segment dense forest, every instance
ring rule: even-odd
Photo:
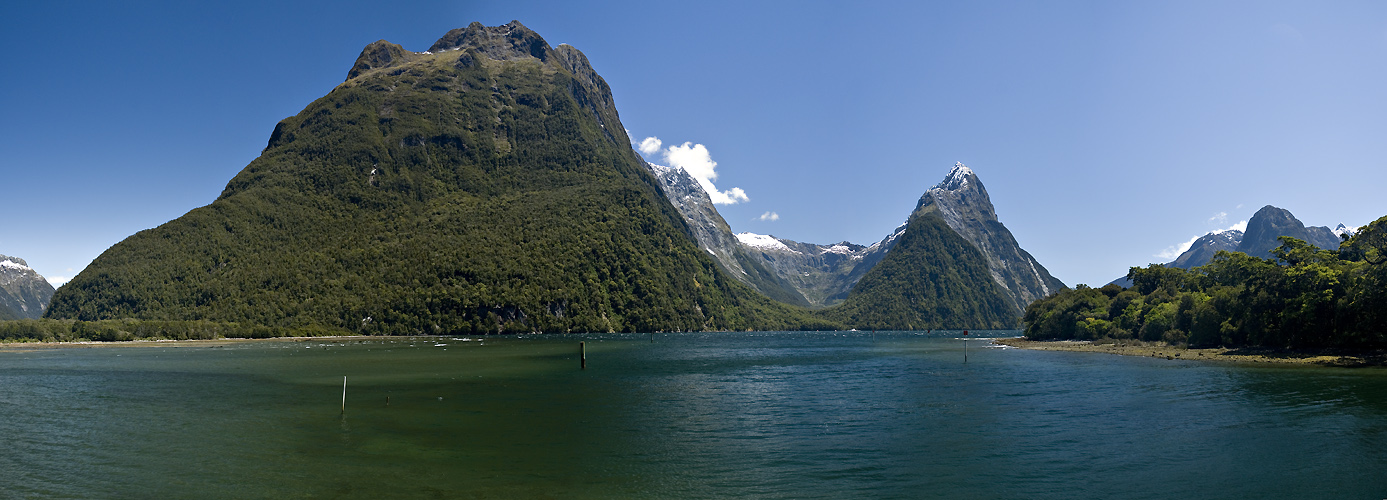
[[[1067,289],[1032,303],[1025,312],[1026,336],[1032,339],[1136,339],[1197,347],[1326,348],[1378,348],[1387,346],[1387,216],[1364,227],[1334,250],[1321,249],[1296,238],[1281,237],[1269,260],[1235,252],[1220,251],[1209,264],[1190,270],[1155,265],[1131,269],[1127,277],[1134,283],[1130,289],[1112,285],[1096,289],[1081,285],[1074,289]]]

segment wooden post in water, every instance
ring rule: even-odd
[[[967,341],[968,331],[964,329],[963,333],[964,339],[964,362],[967,363]]]
[[[580,368],[585,370],[586,368],[585,343],[580,341]]]
[[[348,377],[344,376],[343,388],[342,397],[342,402],[341,411],[343,415],[345,412],[345,399],[347,383],[347,378]]]

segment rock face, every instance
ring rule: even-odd
[[[754,250],[742,244],[716,209],[708,194],[695,179],[682,169],[647,163],[651,173],[659,182],[667,198],[681,214],[699,245],[716,260],[733,277],[769,297],[785,303],[807,307],[812,305],[797,288],[780,274],[767,268]]]
[[[1186,269],[1191,269],[1207,264],[1218,251],[1236,251],[1244,236],[1243,230],[1222,230],[1208,233],[1195,240],[1191,247],[1180,255],[1172,262],[1166,265]]]
[[[831,244],[814,244],[746,232],[736,235],[742,247],[763,265],[771,269],[805,298],[808,303],[816,307],[832,306],[845,300],[853,286],[874,266],[879,263],[905,228],[903,224],[893,234],[870,246],[864,246],[844,241]]]
[[[824,307],[842,302],[854,284],[884,256],[905,227],[901,226],[890,236],[871,246],[864,246],[846,242],[825,245],[806,243],[746,232],[734,235],[704,189],[683,169],[648,164],[648,168],[660,183],[667,197],[683,216],[701,247],[715,258],[724,269],[737,279],[772,298],[785,303],[808,307]]]
[[[1324,249],[1338,250],[1341,240],[1330,228],[1322,226],[1307,227],[1287,210],[1268,205],[1261,209],[1249,220],[1247,229],[1236,250],[1252,256],[1266,258],[1272,258],[1270,250],[1280,245],[1278,236],[1289,236],[1297,238]]]
[[[13,319],[38,319],[47,309],[55,290],[48,281],[27,265],[25,260],[15,257],[0,255],[0,320]]]
[[[1007,292],[1018,311],[1023,311],[1030,302],[1059,290],[1065,286],[1062,282],[1050,275],[1046,269],[1028,253],[1021,248],[1012,235],[998,220],[985,188],[973,171],[961,163],[957,163],[942,182],[926,192],[917,203],[915,214],[935,212],[956,232],[979,249],[986,258],[993,280]]]
[[[491,28],[477,23],[447,33],[426,52],[410,52],[386,41],[366,46],[341,85],[276,126],[262,154],[231,179],[217,200],[156,228],[139,232],[112,247],[56,293],[47,317],[89,320],[112,318],[225,321],[294,328],[325,328],[369,334],[662,331],[820,328],[816,319],[766,298],[721,272],[629,143],[608,86],[578,49],[565,45],[553,47],[517,21]]]

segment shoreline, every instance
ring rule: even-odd
[[[1378,367],[1387,366],[1387,351],[1380,350],[1362,351],[1350,351],[1341,349],[1287,350],[1259,348],[1182,348],[1174,346],[1136,341],[1119,341],[1115,343],[1094,344],[1090,341],[1057,340],[1049,341],[1028,340],[1023,337],[992,339],[992,344],[1031,350],[1105,353],[1118,355],[1163,358],[1169,360],[1186,360],[1243,363],[1261,363],[1339,367]]]
[[[138,347],[162,346],[175,347],[189,347],[201,345],[211,346],[216,345],[228,345],[247,342],[280,341],[343,340],[386,338],[381,336],[351,335],[342,336],[311,336],[289,337],[247,338],[193,339],[179,340],[148,340],[106,341],[58,342],[0,342],[0,352],[26,350],[73,348]]]

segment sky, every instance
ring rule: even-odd
[[[906,219],[919,197],[960,161],[974,170],[988,190],[1000,220],[1023,247],[1064,283],[1101,285],[1142,264],[1168,261],[1194,236],[1242,223],[1265,204],[1288,209],[1307,225],[1363,225],[1387,214],[1387,2],[1005,2],[796,2],[252,1],[228,2],[6,2],[0,9],[0,40],[7,49],[0,79],[0,173],[0,254],[20,257],[56,284],[71,278],[111,245],[213,201],[232,177],[262,151],[274,126],[341,83],[363,46],[381,38],[421,52],[447,31],[477,21],[490,26],[518,20],[553,44],[568,43],[582,51],[613,90],[622,123],[651,162],[680,165],[703,178],[732,229],[815,243],[875,243]]]

